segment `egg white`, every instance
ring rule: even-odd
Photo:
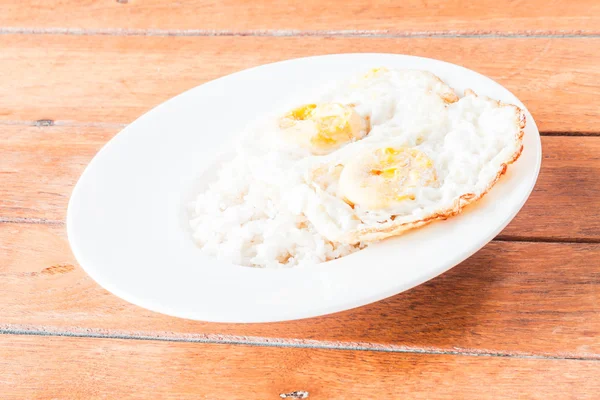
[[[324,204],[335,203],[335,212],[317,212],[311,208],[304,211],[311,221],[320,232],[330,239],[343,242],[369,241],[381,239],[387,233],[396,234],[397,230],[392,228],[443,218],[457,212],[469,202],[479,198],[487,192],[505,169],[520,154],[523,118],[521,111],[516,106],[504,105],[471,92],[457,102],[447,105],[443,111],[429,117],[433,122],[424,130],[400,130],[400,134],[393,134],[388,131],[395,128],[394,117],[384,125],[376,127],[382,131],[378,136],[352,144],[324,159],[306,175],[306,183],[314,189],[314,204]],[[371,209],[347,203],[339,184],[341,174],[345,167],[363,154],[386,147],[398,147],[415,149],[425,154],[432,160],[438,185],[415,187],[406,193],[415,198],[398,202],[385,209]],[[358,176],[356,185],[364,184]]]

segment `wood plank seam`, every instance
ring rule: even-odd
[[[549,136],[558,137],[562,136],[583,137],[587,136],[592,137],[596,137],[600,136],[600,132],[592,132],[588,133],[582,132],[567,132],[549,131],[540,132],[541,137],[542,136]]]
[[[595,38],[600,38],[600,31],[556,31],[540,30],[509,32],[481,31],[428,31],[406,32],[391,32],[383,30],[307,30],[285,29],[253,30],[238,30],[170,29],[150,29],[104,28],[100,29],[82,28],[66,28],[0,27],[0,34],[34,34],[39,35],[114,36],[152,36],[165,37],[172,36],[187,37],[206,36],[211,37],[234,36],[280,37],[329,37],[352,38],[487,38],[491,39],[512,38],[554,38],[558,39]]]
[[[494,241],[511,242],[539,243],[554,243],[577,244],[600,244],[600,239],[596,238],[588,238],[566,237],[547,237],[543,236],[527,237],[516,235],[510,235],[500,234],[493,239]]]
[[[472,357],[495,357],[525,359],[563,360],[574,360],[600,362],[600,357],[570,356],[558,356],[520,352],[495,352],[484,349],[464,348],[457,348],[453,351],[431,348],[424,348],[395,345],[387,345],[365,342],[350,342],[304,339],[293,339],[265,337],[225,335],[217,334],[187,335],[183,337],[155,336],[123,334],[107,334],[96,332],[92,329],[85,329],[85,332],[76,330],[66,331],[55,330],[51,331],[43,330],[4,328],[0,326],[0,335],[61,337],[130,340],[168,342],[238,345],[264,347],[312,349],[377,352],[411,354],[442,355],[448,355]]]
[[[13,223],[16,224],[22,223],[25,224],[30,224],[51,225],[65,225],[65,221],[56,220],[52,220],[41,218],[33,218],[11,217],[4,217],[0,216],[0,224],[8,223],[9,224]]]
[[[585,238],[571,237],[559,238],[541,236],[527,237],[515,235],[505,235],[501,234],[492,239],[493,241],[508,242],[539,243],[553,243],[576,244],[600,244],[600,238]],[[59,220],[52,220],[40,218],[16,217],[4,217],[0,216],[0,224],[28,224],[47,225],[64,226],[66,225],[65,221]]]
[[[110,129],[125,128],[128,124],[104,122],[78,122],[54,120],[50,119],[42,119],[38,120],[0,120],[0,125],[21,126],[30,126],[43,127],[54,126],[77,127],[109,128]]]

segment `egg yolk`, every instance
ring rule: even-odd
[[[335,103],[325,103],[321,104],[307,104],[292,110],[280,119],[279,126],[285,138],[303,147],[310,149],[313,154],[326,154],[353,140],[363,138],[367,133],[367,123],[351,106]]]
[[[408,200],[415,200],[416,189],[420,187],[433,186],[437,184],[436,172],[432,160],[424,153],[416,149],[401,147],[385,147],[367,151],[349,162],[341,172],[339,184],[339,194],[350,203],[372,210],[386,209]]]

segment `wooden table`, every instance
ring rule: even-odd
[[[0,331],[0,399],[127,399],[277,399],[282,392],[307,391],[310,399],[489,398],[600,398],[600,4],[598,0],[566,1],[369,0],[278,2],[263,0],[180,0],[0,0]],[[390,52],[432,57],[466,66],[491,77],[512,91],[528,106],[542,131],[543,163],[538,185],[521,213],[493,242],[454,269],[419,287],[380,302],[335,315],[294,322],[246,325],[204,323],[166,317],[128,304],[99,287],[77,266],[66,239],[64,220],[70,192],[87,163],[105,142],[146,110],[191,87],[241,69],[287,58],[343,52]]]

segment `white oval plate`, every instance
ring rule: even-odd
[[[316,89],[340,78],[380,66],[429,70],[439,76],[461,95],[467,87],[478,93],[524,108],[522,103],[506,89],[488,78],[459,66],[431,59],[391,54],[340,54],[297,59],[266,65],[236,73],[202,85],[167,101],[141,117],[113,138],[93,159],[77,183],[69,203],[67,222],[68,237],[77,260],[89,275],[109,291],[134,304],[172,316],[208,321],[229,322],[256,322],[279,321],[311,317],[353,308],[383,299],[418,285],[444,272],[479,250],[505,227],[524,204],[535,184],[541,163],[541,146],[539,134],[532,116],[526,110],[527,122],[522,155],[495,187],[479,202],[458,216],[380,243],[338,260],[311,266],[286,269],[256,269],[228,264],[203,256],[193,242],[187,229],[184,205],[219,153],[232,146],[228,144],[257,115],[266,114],[305,92],[306,81]]]

